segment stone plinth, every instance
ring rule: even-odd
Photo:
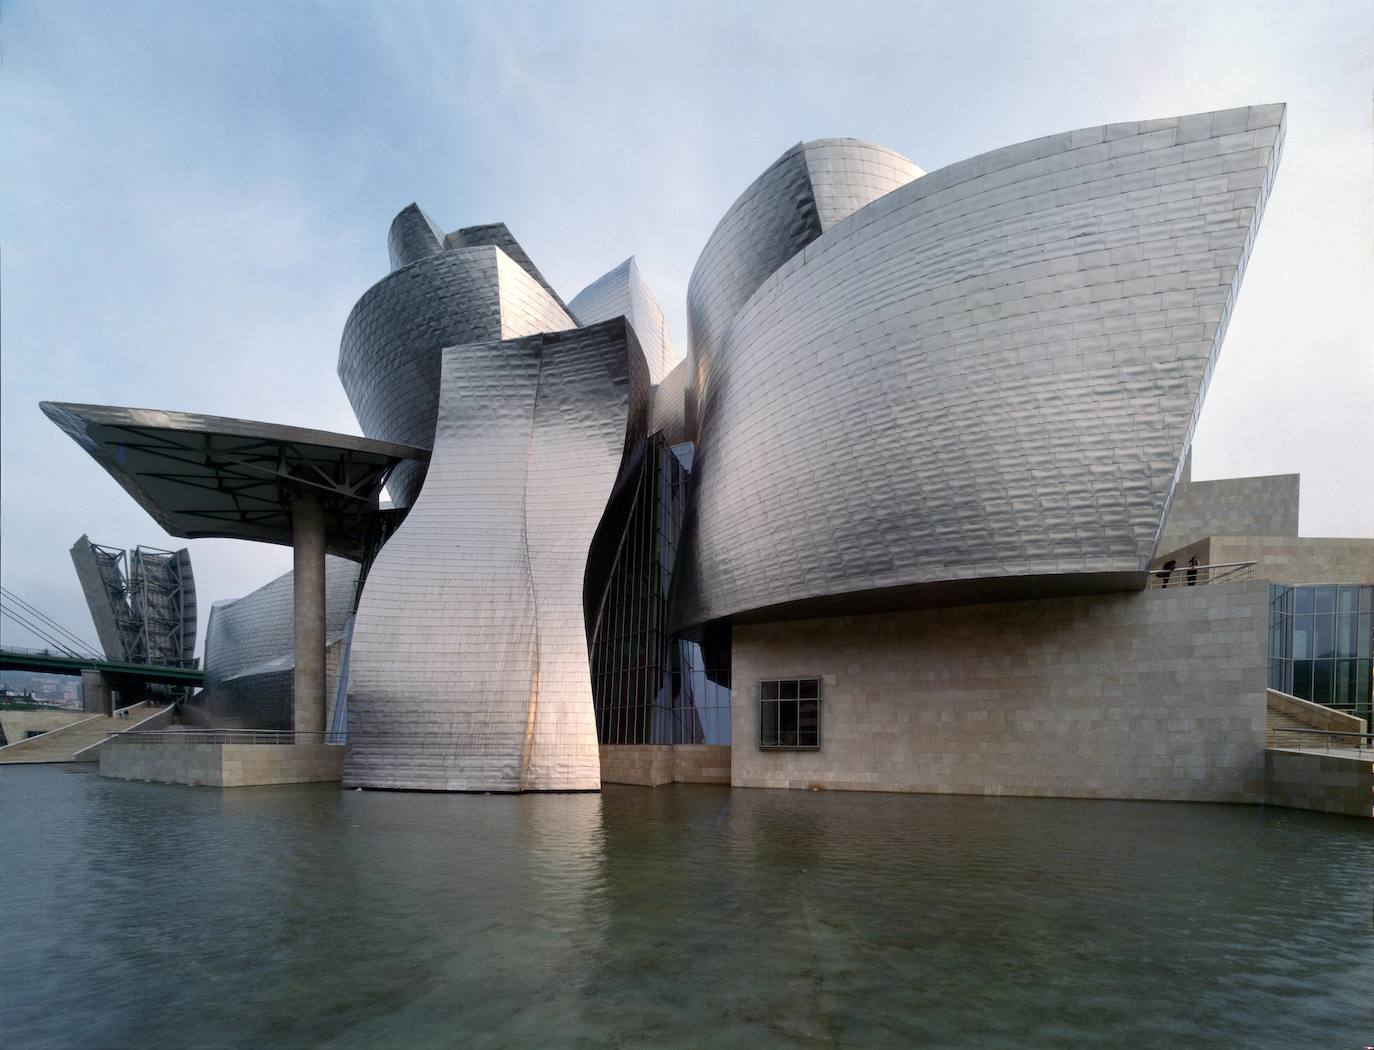
[[[315,782],[336,782],[341,779],[344,746],[319,743],[278,744],[233,744],[169,741],[140,741],[125,737],[115,739],[100,749],[100,775],[113,778],[220,787],[234,787]]]
[[[1366,752],[1363,756],[1315,753],[1310,751],[1271,749],[1265,753],[1265,803],[1273,805],[1369,818],[1374,818],[1374,761]]]
[[[601,745],[600,749],[601,782],[645,786],[658,786],[670,783],[710,783],[729,784],[730,778],[731,747],[727,745]]]
[[[732,783],[737,786],[1069,797],[1259,802],[1263,796],[1267,657],[1268,583],[1257,582],[737,626],[733,627]],[[761,680],[821,677],[821,748],[813,751],[760,751],[758,701]]]

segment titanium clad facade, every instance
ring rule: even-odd
[[[443,347],[573,328],[575,323],[542,286],[497,246],[451,248],[410,262],[373,286],[356,304],[345,324],[337,371],[362,428],[369,437],[428,449],[432,446],[439,393],[440,357]],[[388,481],[389,492],[399,507],[413,503],[425,474],[425,464],[411,462],[398,465]],[[424,218],[417,208],[414,223]],[[398,240],[393,223],[392,244]]]
[[[779,266],[738,309],[738,286],[694,280],[693,354],[701,316],[710,320],[709,368],[700,387],[696,506],[674,623],[688,625],[783,605],[796,615],[810,601],[911,586],[1025,577],[1056,579],[1143,572],[1153,553],[1279,158],[1285,107],[1276,105],[1085,129],[1011,146],[921,177],[856,211]]]
[[[393,221],[388,232],[388,250],[391,268],[393,272],[413,263],[442,253],[445,249],[445,235],[419,206],[413,203],[400,212]]]
[[[712,362],[717,346],[739,312],[762,283],[783,264],[846,215],[922,175],[921,169],[894,151],[855,139],[839,138],[800,143],[784,153],[732,205],[708,239],[689,280],[687,302],[689,345],[688,425],[692,427],[696,401],[709,386]]]
[[[678,357],[672,345],[660,307],[639,271],[635,259],[631,257],[581,291],[571,302],[569,309],[580,325],[589,325],[620,316],[626,317],[634,331],[648,363],[650,382],[659,385],[678,363]]]
[[[650,433],[662,433],[669,446],[694,440],[695,435],[688,431],[685,416],[688,361],[680,361],[653,390],[649,429]]]
[[[421,497],[373,564],[357,615],[350,659],[346,785],[391,788],[486,791],[599,789],[600,777],[588,655],[588,611],[598,608],[610,566],[588,565],[596,534],[617,537],[624,521],[602,520],[628,473],[628,455],[643,444],[649,385],[642,353],[623,319],[573,331],[453,347],[443,351],[442,401],[433,458]]]
[[[289,572],[241,598],[213,603],[208,621],[205,649],[205,687],[181,706],[187,724],[209,727],[288,730],[293,728],[293,673],[294,667],[293,574]],[[354,601],[359,568],[358,563],[329,555],[326,559],[326,646],[331,645],[345,636]]]

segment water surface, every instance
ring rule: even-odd
[[[340,791],[334,785],[217,790],[112,781],[56,767],[0,768],[0,1044],[9,1047],[335,1046],[340,1047],[1009,1047],[1070,1046],[1360,1047],[1374,1042],[1374,824],[1348,818],[1258,807],[738,790],[705,786],[609,787],[600,796],[464,796]]]

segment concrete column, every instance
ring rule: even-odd
[[[293,684],[294,700],[294,728],[299,731],[322,732],[326,728],[325,589],[325,529],[323,512],[318,497],[309,493],[295,493],[292,505],[295,664]]]
[[[112,714],[113,696],[109,682],[99,670],[82,670],[81,677],[82,708],[84,712],[90,714]]]

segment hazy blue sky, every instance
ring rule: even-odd
[[[1195,477],[1302,471],[1305,535],[1374,535],[1374,131],[1374,4],[1351,3],[865,2],[670,4],[492,3],[110,2],[7,0],[0,9],[0,239],[2,246],[0,397],[0,576],[4,584],[94,638],[66,551],[81,532],[110,545],[178,546],[36,408],[42,398],[180,409],[358,432],[334,370],[341,327],[352,302],[386,272],[386,227],[400,207],[417,200],[445,228],[504,220],[565,298],[633,252],[683,348],[685,280],[705,239],[731,200],[784,149],[802,139],[849,134],[895,147],[928,171],[1001,145],[1084,126],[1275,101],[1289,102],[1286,151],[1195,444]],[[290,567],[287,549],[230,541],[191,542],[205,621],[210,601],[241,595]],[[5,624],[6,641],[29,641]]]

